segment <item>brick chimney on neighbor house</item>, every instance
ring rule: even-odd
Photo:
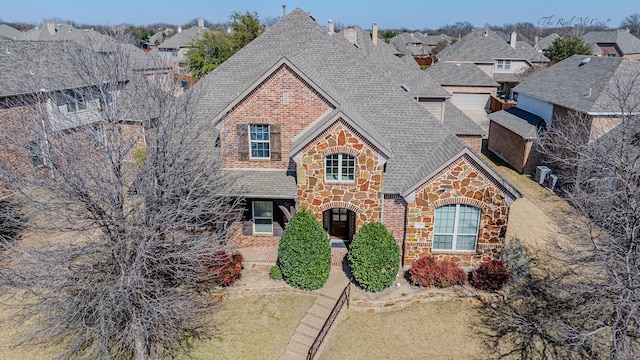
[[[328,19],[328,31],[329,35],[333,35],[334,33],[334,27],[333,23],[331,19]]]
[[[181,33],[182,32],[182,28],[183,27],[179,26],[177,28],[177,33]]]
[[[511,33],[510,42],[511,47],[515,49],[516,49],[517,34],[515,31]]]
[[[374,22],[372,25],[372,42],[374,46],[377,45],[378,37],[378,26],[377,22]]]

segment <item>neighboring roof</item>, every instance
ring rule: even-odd
[[[159,48],[166,49],[177,49],[190,46],[192,42],[196,41],[202,38],[204,32],[208,31],[206,27],[202,28],[195,26],[185,29],[183,29],[167,39],[159,45]]]
[[[532,62],[550,62],[550,60],[543,54],[542,50],[537,50],[532,46],[526,42],[517,41],[515,50],[524,58]]]
[[[493,77],[494,80],[501,83],[518,82],[521,80],[521,73],[502,73],[494,72]]]
[[[383,193],[399,193],[412,187],[426,176],[448,164],[468,146],[447,129],[409,94],[402,89],[399,82],[383,72],[359,49],[345,41],[343,37],[331,35],[300,9],[296,9],[194,85],[189,91],[198,91],[200,96],[198,105],[193,109],[202,121],[214,122],[224,118],[226,109],[255,84],[255,80],[267,75],[274,65],[286,58],[307,78],[311,86],[317,86],[327,93],[335,109],[359,124],[363,130],[379,134],[392,152],[392,157],[387,160]]]
[[[616,44],[622,53],[623,55],[632,54],[640,54],[640,40],[632,34],[623,30],[613,30],[611,31],[596,31],[585,34],[581,37],[586,44]]]
[[[163,43],[163,42],[166,38],[171,36],[174,32],[173,28],[168,28],[157,32],[153,35],[151,36],[147,42],[147,44],[153,47],[155,47]]]
[[[295,172],[288,172],[280,170],[264,170],[260,169],[252,170],[245,169],[241,170],[229,169],[224,169],[224,174],[232,179],[229,183],[230,188],[224,190],[225,194],[254,198],[285,199],[295,199],[297,196],[297,188]]]
[[[525,43],[529,45],[533,45],[533,42],[529,39],[525,37],[521,34],[520,33],[516,33],[516,43]],[[509,44],[511,45],[511,34],[508,34],[502,31],[495,31],[496,34]]]
[[[547,50],[556,39],[560,38],[562,37],[555,33],[553,33],[545,37],[539,39],[537,45],[538,43],[538,49],[541,50]]]
[[[443,40],[448,42],[448,44],[451,40],[453,38],[445,34],[438,34],[430,35],[419,33],[421,32],[417,32],[413,34],[415,35],[414,36],[422,41],[423,45],[432,46],[436,46],[439,42],[443,41]]]
[[[425,72],[435,81],[442,86],[470,86],[493,87],[499,87],[498,83],[476,65],[472,63],[459,63],[437,62],[437,63],[429,67]]]
[[[445,104],[444,125],[448,128],[455,134],[459,136],[483,136],[487,134],[479,125],[463,112],[448,99]]]
[[[508,109],[492,113],[488,115],[490,120],[493,121],[517,134],[526,140],[533,140],[537,139],[538,131],[540,128],[545,126],[545,121],[541,117],[516,107],[513,107]]]
[[[514,60],[521,59],[526,59],[500,37],[492,30],[485,28],[479,28],[468,34],[455,43],[448,46],[438,54],[439,61],[450,62],[457,62],[494,63],[496,59],[510,59]]]
[[[100,33],[92,29],[88,29],[76,28],[69,24],[48,22],[26,32],[24,36],[19,40],[34,41],[73,41],[80,44],[90,44],[90,46],[98,51],[104,47],[112,46],[116,41],[114,38]]]
[[[424,46],[422,40],[410,33],[404,32],[393,37],[389,42],[396,47],[398,51],[404,54],[414,56],[418,56],[429,55],[431,51],[430,47]]]
[[[574,55],[542,71],[535,73],[514,88],[516,92],[530,95],[569,109],[588,114],[618,114],[620,110],[614,97],[622,91],[630,91],[630,100],[635,98],[636,104],[640,103],[640,87],[637,83],[640,72],[640,62],[618,57],[592,57],[581,55]]]
[[[24,34],[23,32],[5,24],[0,24],[0,37],[3,36],[9,39],[14,40],[20,40],[23,36],[24,38]]]

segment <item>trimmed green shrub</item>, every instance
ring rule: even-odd
[[[412,263],[411,268],[407,271],[406,276],[407,280],[413,285],[424,287],[433,287],[444,288],[464,284],[466,276],[465,271],[458,267],[453,263],[449,261],[442,261],[430,255],[420,258]]]
[[[479,267],[472,272],[470,276],[470,281],[471,285],[480,290],[493,291],[498,291],[509,282],[510,278],[509,272],[506,267],[503,261],[493,259],[481,263]]]
[[[315,216],[309,210],[301,209],[294,214],[284,230],[278,248],[278,262],[283,278],[290,286],[305,290],[314,290],[322,287],[328,278],[331,267],[331,249],[328,236]]]
[[[279,266],[277,265],[275,265],[270,268],[269,273],[270,278],[276,280],[282,280],[283,276]]]
[[[378,222],[363,225],[351,242],[348,253],[348,259],[352,275],[359,286],[366,290],[376,292],[384,289],[392,284],[398,272],[400,261],[400,249],[397,243],[393,237],[387,230],[384,225]]]

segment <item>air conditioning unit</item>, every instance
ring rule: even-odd
[[[545,183],[545,186],[551,190],[554,190],[558,179],[558,175],[556,174],[549,174],[549,175]]]
[[[551,173],[551,169],[549,167],[545,166],[538,166],[536,167],[535,180],[540,184],[544,184],[545,181],[547,177],[547,175]]]

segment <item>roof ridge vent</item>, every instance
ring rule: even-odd
[[[405,92],[409,92],[409,89],[407,85],[403,83],[400,84],[401,90],[402,88]]]
[[[580,62],[579,66],[583,66],[587,64],[591,61],[591,57],[587,57],[585,58]]]

